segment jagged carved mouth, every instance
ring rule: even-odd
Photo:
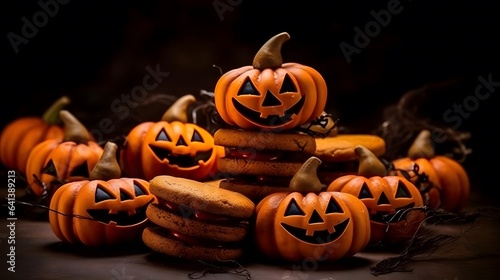
[[[129,226],[137,224],[142,222],[147,219],[146,214],[146,209],[149,203],[141,207],[140,207],[135,210],[135,214],[131,215],[126,211],[120,211],[115,214],[111,214],[108,209],[88,209],[87,212],[91,218],[98,221],[106,224],[110,224],[112,222],[116,223],[119,226]]]
[[[328,230],[320,230],[314,231],[313,235],[306,235],[307,230],[302,228],[295,227],[281,222],[282,227],[289,233],[296,238],[307,243],[316,244],[324,244],[332,242],[338,239],[344,232],[350,220],[348,217],[346,220],[334,226],[334,231],[330,234]]]
[[[232,99],[233,105],[240,114],[249,120],[259,125],[271,127],[275,127],[283,125],[293,120],[294,117],[301,111],[305,101],[305,98],[301,98],[298,102],[287,110],[283,116],[269,114],[266,118],[262,118],[260,112],[252,110],[242,104],[237,100],[233,97]]]
[[[200,161],[206,162],[212,157],[213,149],[203,152],[198,152],[195,157],[190,156],[192,155],[173,154],[171,150],[155,146],[151,144],[149,146],[155,155],[160,161],[167,160],[169,165],[176,165],[182,168],[187,168],[191,167],[198,166]]]

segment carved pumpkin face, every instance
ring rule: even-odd
[[[161,122],[143,124],[139,125],[130,132],[122,154],[125,172],[130,175],[143,178],[149,180],[158,175],[170,175],[197,180],[202,180],[211,174],[215,174],[218,158],[224,154],[224,147],[214,145],[213,136],[204,129],[194,124],[177,121],[170,122],[160,121]],[[133,170],[140,170],[141,172]]]
[[[341,237],[347,229],[350,221],[349,214],[344,211],[332,197],[316,196],[311,200],[311,198],[299,201],[292,197],[285,198],[282,202],[287,207],[279,207],[277,214],[277,220],[282,219],[277,228],[283,234],[288,234],[301,241],[312,244],[327,244],[335,241]]]
[[[227,124],[250,130],[284,130],[291,129],[311,121],[320,116],[326,104],[327,94],[326,82],[318,71],[311,67],[296,63],[283,63],[281,56],[281,45],[290,38],[288,33],[284,32],[269,39],[255,55],[252,66],[244,66],[227,72],[219,78],[214,91],[216,109],[220,116]]]
[[[107,181],[97,180],[87,180],[69,183],[62,186],[56,191],[51,201],[51,208],[68,215],[72,215],[76,217],[70,217],[53,212],[49,213],[50,224],[57,237],[63,241],[74,243],[80,243],[90,246],[115,245],[120,243],[131,242],[140,240],[142,231],[146,225],[147,221],[145,212],[149,203],[156,201],[156,197],[149,192],[149,184],[146,180],[127,178],[121,178]]]
[[[370,215],[372,234],[370,243],[374,244],[386,239],[390,242],[399,242],[411,236],[415,231],[418,224],[423,219],[423,215],[408,214],[402,222],[399,216],[406,210],[423,206],[423,201],[419,191],[416,186],[404,178],[396,176],[387,176],[383,177],[377,176],[367,178],[363,176],[353,175],[346,175],[335,180],[328,186],[327,191],[338,191],[352,194],[359,198],[366,206]],[[412,224],[412,226],[407,228],[408,224]],[[404,232],[406,236],[400,236]]]
[[[304,195],[298,192],[278,193],[272,194],[262,200],[257,207],[256,234],[255,238],[260,249],[268,256],[272,258],[278,257],[291,261],[297,261],[306,258],[315,258],[319,261],[334,260],[355,254],[367,244],[370,237],[369,220],[368,214],[364,205],[360,200],[350,194],[329,192],[311,193]]]
[[[31,188],[36,195],[41,195],[44,189],[42,182],[50,195],[60,186],[65,183],[87,179],[91,170],[95,166],[103,152],[103,148],[95,142],[91,141],[85,144],[81,144],[71,141],[61,142],[57,140],[48,140],[36,146],[32,151],[28,159],[27,170],[27,178]]]
[[[267,69],[262,72],[258,71],[250,71],[239,77],[235,81],[229,88],[229,92],[233,93],[231,97],[231,105],[228,109],[230,116],[238,115],[247,120],[259,126],[273,127],[286,125],[299,115],[303,108],[306,99],[303,93],[299,91],[300,89],[295,78],[282,69],[274,71]]]
[[[326,86],[317,84],[318,80],[313,79],[311,74],[297,66],[298,64],[284,63],[283,68],[258,70],[259,69],[241,68],[234,71],[246,70],[228,84],[221,82],[216,87],[215,94],[223,97],[215,99],[218,112],[223,111],[221,117],[230,124],[234,124],[246,129],[289,129],[312,120],[320,115],[325,105],[326,99]],[[221,79],[230,79],[233,73],[228,73],[226,77],[222,75]],[[316,71],[309,67],[310,71]],[[228,87],[223,90],[223,86]]]

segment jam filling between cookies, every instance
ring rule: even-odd
[[[190,236],[176,231],[164,228],[158,227],[153,227],[152,230],[156,233],[160,235],[183,243],[190,246],[193,246],[209,248],[227,249],[236,248],[241,248],[242,246],[241,242],[226,242],[209,239],[202,238]]]
[[[232,178],[224,179],[228,182],[235,184],[254,185],[257,187],[261,186],[272,187],[287,188],[290,182],[291,177],[277,176],[261,176],[243,175],[239,175]]]
[[[211,224],[235,227],[233,226],[246,227],[249,225],[248,219],[240,218],[217,214],[210,213],[198,210],[193,209],[186,205],[182,204],[178,204],[168,201],[164,199],[158,198],[158,202],[157,206],[163,210],[181,217],[202,222]]]
[[[303,162],[307,160],[311,155],[306,153],[298,152],[285,151],[269,150],[261,150],[253,148],[230,147],[226,147],[225,157],[233,159],[239,159],[259,161],[265,161],[274,162],[278,161],[283,162]]]

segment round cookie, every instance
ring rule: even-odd
[[[220,158],[218,163],[218,167],[220,172],[224,172],[230,175],[235,175],[235,176],[243,174],[247,175],[262,176],[293,176],[296,172],[301,167],[303,163],[302,161],[292,162],[284,162],[262,161],[242,159]]]
[[[309,135],[300,133],[280,133],[251,131],[247,131],[236,129],[219,129],[214,134],[214,144],[226,147],[253,148],[259,150],[288,151],[298,152],[313,153],[317,150],[315,139]]]
[[[246,238],[255,207],[254,203],[244,195],[201,182],[174,176],[163,175],[150,179],[150,190],[158,199],[158,203],[148,205],[146,215],[152,224],[143,231],[142,238],[145,244],[153,250],[164,254],[187,259],[213,261],[233,259],[239,258],[242,254],[245,246],[242,241]]]
[[[166,175],[161,175],[153,178],[150,182],[150,192],[157,196],[158,200],[166,201],[191,208],[194,210],[204,211],[216,215],[226,215],[233,218],[249,219],[253,212],[255,205],[245,197],[240,194],[215,187],[211,185],[201,182],[184,178]]]
[[[357,174],[359,162],[355,154],[354,150],[357,145],[363,145],[371,151],[378,157],[382,156],[386,150],[385,140],[377,135],[365,134],[338,134],[338,135],[321,138],[315,138],[316,146],[315,156],[322,160],[322,162],[317,171],[319,179],[323,184],[328,185],[334,180],[340,176]]]
[[[314,155],[322,160],[331,161],[346,161],[357,160],[353,149],[358,145],[361,145],[367,148],[377,156],[381,156],[385,153],[386,147],[385,140],[379,136],[367,134],[340,134],[334,136],[322,138],[315,138],[316,148]]]

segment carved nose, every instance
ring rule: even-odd
[[[314,210],[313,213],[310,218],[308,223],[310,224],[317,223],[323,223],[324,221],[316,210]]]
[[[277,98],[268,90],[266,93],[266,94],[261,106],[263,107],[267,107],[274,106],[282,105],[282,102]]]
[[[377,205],[386,204],[390,204],[390,202],[384,192],[383,191],[379,198],[377,202]]]
[[[180,145],[184,146],[188,146],[187,145],[185,141],[182,136],[180,136],[176,144],[176,146],[182,146]]]

